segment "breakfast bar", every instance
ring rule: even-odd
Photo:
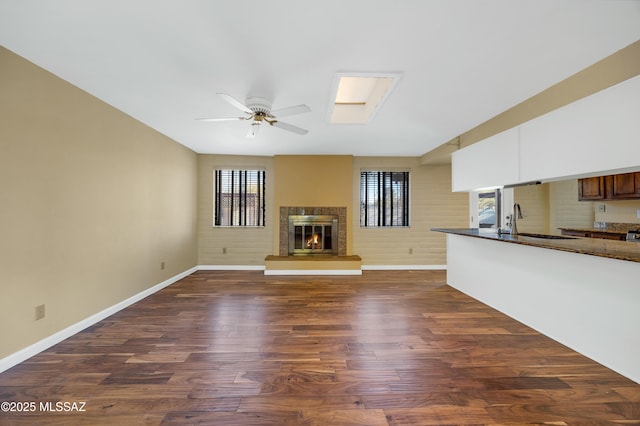
[[[640,364],[637,357],[640,352],[640,243],[532,234],[511,235],[498,233],[494,230],[433,228],[433,231],[447,233],[447,283],[453,287],[516,319],[563,344],[640,383]]]
[[[560,235],[551,235],[527,233],[520,233],[514,236],[509,233],[499,233],[494,229],[487,229],[469,228],[455,229],[433,228],[432,231],[478,238],[542,248],[596,256],[627,261],[640,262],[640,243],[592,238],[583,238]]]

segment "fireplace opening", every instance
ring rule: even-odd
[[[332,250],[332,225],[296,225],[294,228],[294,249],[298,250],[302,249],[319,250]]]
[[[289,218],[289,254],[296,255],[325,254],[337,255],[338,221],[338,217],[331,215],[291,215]]]

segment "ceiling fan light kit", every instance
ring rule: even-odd
[[[202,118],[197,120],[215,122],[222,121],[251,120],[251,125],[246,136],[248,138],[254,138],[257,134],[261,124],[265,122],[272,126],[301,135],[308,133],[308,130],[286,123],[279,121],[277,117],[286,116],[310,112],[311,108],[303,104],[272,111],[272,106],[270,101],[263,97],[252,96],[246,98],[245,103],[241,102],[232,96],[224,93],[217,93],[221,98],[247,115],[240,117]]]

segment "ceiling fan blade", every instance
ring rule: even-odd
[[[304,135],[308,133],[308,130],[306,130],[296,126],[278,121],[274,121],[270,122],[270,124],[275,127],[281,128],[281,129],[296,133],[300,135]]]
[[[198,118],[196,119],[197,121],[214,122],[231,121],[240,120],[246,120],[246,118],[242,117],[228,117],[224,118]]]
[[[277,110],[271,111],[271,114],[276,117],[281,117],[293,115],[303,113],[309,112],[311,111],[310,107],[304,104],[300,104],[302,105],[298,105]]]
[[[241,102],[232,96],[224,93],[217,93],[220,97],[233,106],[242,111],[248,114],[253,114],[253,111],[246,106]]]
[[[257,135],[260,128],[260,125],[261,124],[253,122],[255,123],[252,123],[245,137],[250,139],[255,137]]]

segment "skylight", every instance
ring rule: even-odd
[[[370,122],[394,88],[401,74],[345,73],[340,73],[335,76],[329,113],[329,122],[335,124],[365,124]]]

